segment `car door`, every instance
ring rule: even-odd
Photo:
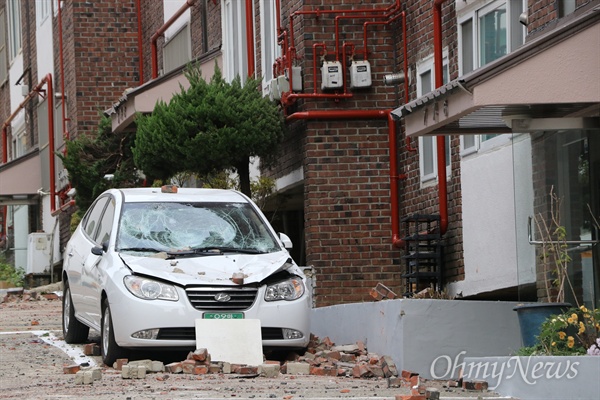
[[[92,238],[93,244],[84,261],[82,269],[82,279],[85,301],[86,304],[85,309],[87,314],[86,318],[95,326],[100,326],[101,320],[101,297],[103,288],[104,274],[107,268],[105,264],[111,258],[104,252],[100,255],[95,254],[90,250],[94,247],[101,247],[108,250],[108,245],[111,235],[115,212],[115,202],[114,197],[110,196],[102,213],[98,221],[98,225]]]
[[[108,196],[103,196],[94,202],[82,220],[79,227],[73,234],[68,244],[66,251],[67,259],[65,263],[65,268],[68,274],[69,285],[74,308],[76,314],[79,318],[88,319],[89,311],[89,300],[85,297],[90,296],[85,286],[90,283],[84,279],[83,268],[95,244],[93,238],[97,231],[99,222],[105,207],[109,200]]]

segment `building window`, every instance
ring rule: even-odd
[[[525,10],[526,2],[522,0],[477,0],[464,12],[460,12],[458,16],[459,28],[459,75],[465,75],[478,68],[490,63],[520,47],[524,43],[525,33],[525,27],[519,23],[519,16]],[[501,135],[493,134],[489,135],[465,135],[461,137],[461,155],[465,156],[485,148],[489,148],[506,141],[491,140]]]
[[[559,17],[562,17],[561,18],[574,12],[576,8],[576,0],[560,0],[562,1],[558,1],[559,13]]]
[[[168,72],[184,65],[191,61],[191,41],[189,24],[186,24],[166,42],[163,48],[163,66],[165,75]]]
[[[261,0],[260,5],[261,34],[262,74],[263,80],[262,82],[263,92],[268,92],[269,87],[269,82],[274,78],[273,73],[273,65],[277,59],[281,54],[280,48],[277,42],[277,38],[278,34],[277,29],[277,21],[276,8],[272,0]]]
[[[247,75],[247,57],[246,34],[245,9],[245,2],[237,0],[223,0],[222,7],[223,19],[222,17],[223,37],[223,66],[224,78],[229,81],[233,80],[236,76],[240,76],[241,82],[245,82]]]
[[[419,138],[419,153],[420,175],[422,182],[433,180],[437,178],[437,143],[436,136],[423,136]],[[434,60],[432,55],[421,62],[417,64],[417,96],[420,97],[434,90],[435,83]],[[446,48],[443,52],[443,83],[449,82],[448,67],[448,52]],[[448,176],[450,173],[450,140],[446,140],[446,170]]]
[[[469,12],[462,13],[458,18],[459,26],[459,74],[464,75],[497,59],[515,50],[524,43],[525,27],[519,23],[519,16],[525,8],[523,0],[497,0],[490,3],[489,0],[479,0],[474,6],[469,8]]]
[[[18,55],[21,50],[21,0],[7,0],[8,24],[8,29],[9,51],[9,59],[12,63],[12,60]]]
[[[44,0],[40,0],[36,1],[36,9],[37,25],[40,27],[50,14],[50,11],[51,5],[50,1]]]
[[[5,36],[6,28],[6,24],[5,13],[3,9],[0,12],[0,86],[7,80],[8,76],[8,65],[6,43],[6,34]]]

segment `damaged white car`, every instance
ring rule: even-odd
[[[158,188],[110,189],[99,196],[86,213],[67,245],[63,268],[63,332],[66,343],[81,343],[87,340],[90,327],[100,332],[102,359],[109,366],[118,358],[126,358],[129,349],[164,348],[195,349],[195,320],[212,318],[229,319],[245,318],[260,320],[263,348],[304,349],[309,343],[311,298],[302,269],[295,264],[286,248],[292,247],[289,237],[275,232],[259,208],[246,195],[229,190],[164,187]]]

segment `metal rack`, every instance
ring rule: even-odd
[[[404,239],[406,246],[406,253],[402,258],[405,262],[405,269],[402,275],[401,275],[405,282],[405,297],[411,297],[415,294],[427,288],[431,288],[437,291],[441,291],[443,263],[443,248],[442,239],[440,231],[440,215],[415,214],[401,219],[405,226],[405,231],[407,235]]]

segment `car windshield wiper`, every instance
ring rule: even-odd
[[[260,254],[265,253],[259,250],[250,248],[238,248],[234,247],[214,246],[210,246],[206,247],[200,247],[192,249],[194,252],[204,254],[204,253],[211,254],[233,253],[256,254]]]
[[[154,248],[140,247],[132,247],[130,248],[122,248],[118,250],[121,252],[125,251],[140,252],[150,252],[157,253],[165,251]]]

